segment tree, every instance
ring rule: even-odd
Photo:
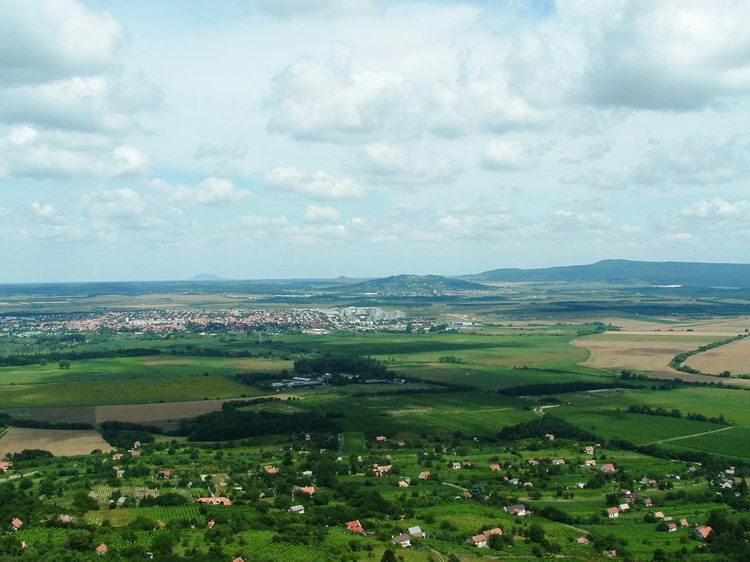
[[[381,562],[397,562],[397,559],[395,553],[392,549],[386,549],[381,559]]]
[[[71,362],[67,360],[60,360],[58,364],[60,369],[70,369],[71,365]]]

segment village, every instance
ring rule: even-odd
[[[695,463],[651,458],[605,446],[557,438],[551,433],[509,447],[470,439],[446,443],[408,434],[321,435],[303,432],[273,445],[248,442],[203,446],[171,441],[134,443],[127,449],[65,460],[27,454],[11,456],[0,464],[0,471],[19,482],[19,494],[30,493],[28,505],[9,500],[1,509],[7,520],[6,538],[19,550],[35,549],[50,542],[70,545],[69,534],[79,528],[92,530],[84,549],[105,557],[140,551],[146,557],[172,552],[195,553],[208,544],[228,560],[256,560],[255,555],[300,547],[318,549],[323,560],[327,548],[388,550],[438,551],[454,556],[509,551],[519,556],[558,552],[562,545],[585,558],[601,556],[628,560],[644,545],[651,549],[671,543],[673,535],[686,550],[699,551],[712,535],[709,504],[717,494],[738,497],[747,495],[742,469],[730,465],[718,472]],[[617,536],[621,529],[630,538],[636,528],[642,540]],[[360,454],[346,454],[353,448],[360,448]],[[75,476],[86,472],[85,481]]]

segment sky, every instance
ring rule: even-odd
[[[210,0],[134,2],[121,0],[0,0],[0,282],[182,279],[204,272],[232,278],[370,277],[403,273],[463,274],[503,267],[537,267],[584,263],[609,258],[730,262],[749,262],[750,222],[750,3],[739,0]]]

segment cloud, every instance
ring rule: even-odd
[[[654,143],[648,148],[642,161],[632,172],[632,179],[635,183],[667,187],[673,185],[701,185],[731,182],[745,176],[750,170],[750,161],[747,155],[750,148],[750,138],[743,136],[736,136],[721,142],[711,136],[692,136],[665,144]]]
[[[461,172],[461,167],[450,158],[431,155],[423,155],[407,154],[386,144],[379,143],[369,145],[357,153],[353,167],[357,173],[365,177],[369,183],[403,185],[423,185],[453,183]]]
[[[593,212],[589,213],[572,211],[568,209],[559,209],[554,212],[551,225],[554,229],[570,231],[581,230],[598,233],[602,232],[604,228],[609,226],[612,221],[606,214],[599,212]]]
[[[149,158],[136,148],[128,145],[110,146],[106,142],[86,136],[82,137],[75,135],[71,137],[64,135],[41,132],[31,127],[14,127],[5,139],[0,139],[0,177],[19,177],[45,179],[54,178],[112,178],[141,176],[147,174],[149,167]]]
[[[459,204],[448,212],[439,217],[435,224],[439,235],[448,238],[492,239],[514,227],[513,216],[510,210],[504,207],[490,204],[480,206]]]
[[[291,223],[285,216],[275,217],[260,215],[247,215],[223,225],[220,230],[227,240],[233,242],[242,242],[243,240],[264,239],[283,240],[298,244],[315,244],[320,242],[341,240],[348,237],[349,231],[345,225],[336,224],[305,225],[301,226]]]
[[[250,4],[260,10],[278,18],[304,18],[308,17],[317,18],[367,13],[376,9],[378,2],[374,0],[317,0],[313,1],[307,0],[250,0]]]
[[[19,2],[12,0],[0,0],[0,85],[35,84],[78,76],[88,76],[108,71],[116,66],[116,54],[123,37],[123,32],[117,21],[109,13],[90,10],[75,0],[26,0]]]
[[[707,221],[744,221],[750,219],[750,201],[746,200],[742,200],[731,202],[721,198],[713,198],[715,199],[695,202],[688,206],[681,209],[680,216],[687,219],[695,219]]]
[[[663,240],[670,243],[683,244],[693,244],[697,242],[697,238],[693,234],[685,232],[680,232],[676,233],[671,233],[663,235],[661,238]]]
[[[32,209],[35,215],[42,218],[49,218],[54,216],[56,212],[55,207],[50,204],[43,204],[36,202],[32,202]]]
[[[503,139],[490,139],[481,154],[480,163],[481,167],[490,170],[519,170],[528,168],[536,164],[536,159],[532,149],[531,150],[520,142]]]
[[[588,145],[580,156],[575,157],[567,156],[560,159],[560,163],[569,164],[580,164],[600,159],[610,151],[612,146],[612,141],[605,139]]]
[[[364,197],[365,193],[364,189],[353,180],[346,178],[337,178],[325,172],[319,171],[311,173],[304,172],[291,165],[284,167],[277,167],[267,171],[263,176],[263,181],[266,186],[279,191],[297,194],[313,199],[326,200],[358,199]]]
[[[160,179],[154,179],[147,182],[148,187],[156,193],[164,196],[170,201],[177,204],[194,205],[216,205],[240,203],[249,199],[251,194],[249,190],[237,188],[230,179],[211,177],[192,187],[181,185],[172,185]]]
[[[746,94],[750,91],[750,5],[732,0],[699,1],[639,0],[633,1],[611,0],[594,5],[569,1],[561,2],[558,7],[562,16],[584,22],[587,52],[581,79],[580,100],[599,106],[611,106],[662,111],[700,110],[722,98]]]
[[[345,65],[341,66],[335,63],[323,64],[311,59],[304,59],[291,64],[273,78],[268,102],[271,112],[267,127],[270,132],[287,134],[298,140],[337,142],[347,142],[351,140],[366,140],[379,131],[385,131],[398,136],[408,132],[420,107],[417,101],[418,93],[402,74],[391,70],[380,71],[368,70],[352,72]]]
[[[330,206],[309,205],[305,210],[304,217],[307,222],[317,223],[326,222],[334,222],[340,219],[340,214],[338,210]]]
[[[210,142],[203,142],[196,150],[195,155],[195,159],[228,159],[235,160],[244,158],[247,154],[247,147],[239,143],[226,143],[220,146]]]

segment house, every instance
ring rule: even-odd
[[[588,538],[586,537],[578,537],[575,541],[579,544],[587,544],[590,542]]]
[[[594,455],[594,447],[592,446],[587,446],[583,448],[585,453],[590,455]]]
[[[520,484],[520,480],[517,478],[513,478],[507,481],[511,485],[517,486]]]
[[[305,434],[304,439],[305,441],[309,441],[311,440],[311,436],[308,432],[307,434]]]
[[[554,441],[555,439],[555,438],[554,434],[548,433],[546,434],[545,435],[545,439],[546,439],[550,441]]]
[[[391,538],[393,543],[393,544],[398,546],[402,548],[406,548],[411,546],[411,537],[407,534],[402,534]]]
[[[626,503],[619,505],[619,510],[622,512],[629,511],[630,507],[630,505]]]
[[[603,555],[606,557],[611,558],[613,558],[617,556],[617,551],[615,550],[610,550],[608,551],[603,551]]]
[[[489,467],[491,471],[499,471],[500,469],[500,465],[496,463],[492,464],[490,464]]]
[[[611,507],[606,509],[609,518],[615,518],[619,517],[619,509],[616,507]]]
[[[75,521],[75,517],[74,517],[70,515],[60,515],[59,517],[59,521],[63,524],[73,524]]]
[[[294,505],[296,506],[292,506],[288,509],[288,513],[293,514],[304,514],[305,512],[304,506],[300,505]]]
[[[163,469],[158,472],[157,476],[159,479],[166,480],[170,478],[171,476],[171,471],[169,470]]]
[[[501,528],[493,528],[491,529],[486,530],[481,534],[483,534],[488,538],[494,535],[502,536],[503,533]]]
[[[385,442],[387,441],[387,437],[382,435],[380,435],[375,437],[376,442]]]
[[[418,538],[424,538],[426,537],[426,533],[422,531],[420,526],[416,526],[408,528],[408,534],[413,537]]]
[[[575,487],[579,489],[584,489],[586,485],[587,484],[583,482],[579,482],[575,484]]]
[[[123,458],[123,454],[121,453],[116,453],[111,456],[113,461],[119,461]]]
[[[566,464],[565,463],[565,459],[561,458],[557,458],[552,460],[552,465],[557,466]]]
[[[215,506],[219,505],[228,506],[232,505],[232,501],[228,498],[224,497],[201,497],[194,500],[198,503]]]
[[[408,482],[404,480],[400,480],[398,484],[399,488],[405,488],[409,487],[409,482]]]
[[[374,477],[382,477],[386,474],[390,472],[392,468],[392,465],[380,465],[374,464],[372,470]]]
[[[588,467],[597,465],[596,464],[596,461],[593,459],[588,459],[590,460],[585,460],[584,465],[584,466]]]
[[[652,507],[653,505],[653,500],[649,498],[646,498],[642,501],[644,501],[644,506],[648,507]]]
[[[680,526],[683,527],[688,527],[689,525],[689,523],[687,519],[684,518],[680,520]]]
[[[665,515],[662,513],[664,512],[658,511],[660,512],[655,512],[654,515],[655,518],[660,520],[665,518]]]
[[[461,469],[462,465],[460,462],[453,462],[452,464],[452,468],[455,470]]]
[[[245,562],[243,558],[241,557],[237,557],[231,562]]]
[[[353,533],[363,534],[364,536],[365,531],[359,520],[354,520],[346,523],[345,526],[346,530]]]
[[[315,494],[315,488],[312,486],[303,486],[305,487],[300,487],[299,490],[300,492],[309,496],[311,496]]]
[[[676,532],[678,528],[676,523],[670,522],[667,527],[668,532]]]
[[[6,472],[13,467],[13,463],[12,462],[4,461],[0,461],[0,471],[5,472]]]
[[[207,527],[208,529],[212,529],[215,525],[215,521],[216,520],[212,519],[207,522]]]
[[[616,469],[614,465],[610,463],[606,463],[601,466],[601,470],[606,473],[612,473],[616,472]]]
[[[463,468],[471,468],[473,467],[473,463],[470,461],[464,461],[461,463]]]
[[[524,504],[513,504],[515,505],[506,506],[504,509],[505,512],[510,513],[517,516],[524,516],[528,514],[528,513]]]
[[[529,459],[527,462],[528,464],[532,466],[536,466],[539,465],[539,461],[538,461],[535,459]]]
[[[712,532],[712,528],[708,526],[697,526],[694,531],[694,534],[697,539],[703,541],[707,540]]]
[[[419,479],[424,479],[422,480],[429,479],[431,475],[431,474],[429,471],[421,471],[419,475]]]
[[[10,530],[13,531],[17,531],[23,526],[23,522],[19,519],[17,518],[13,518],[10,524]]]
[[[108,550],[108,546],[104,543],[101,543],[95,550],[98,555],[103,555],[107,554]]]
[[[478,534],[470,538],[470,543],[471,543],[478,548],[488,548],[487,541],[487,537],[483,534]]]

